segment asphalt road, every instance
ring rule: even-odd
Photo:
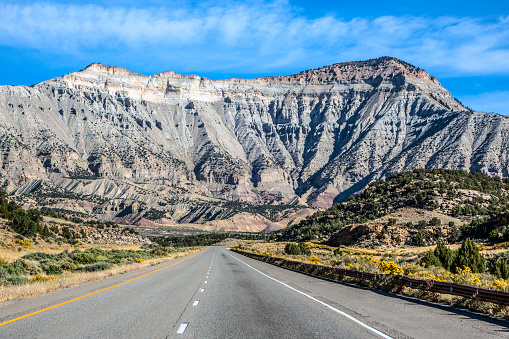
[[[509,323],[468,312],[384,293],[322,280],[247,258],[218,247],[214,247],[200,253],[152,267],[32,298],[0,305],[0,324],[43,310],[38,313],[0,326],[0,338],[271,338],[509,338]]]

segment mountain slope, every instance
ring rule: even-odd
[[[82,195],[96,195],[102,198],[141,201],[151,207],[170,212],[176,202],[208,204],[212,201],[240,200],[257,204],[298,204],[327,207],[361,189],[369,182],[395,172],[417,168],[450,168],[507,176],[509,164],[508,121],[505,116],[470,111],[458,102],[427,72],[394,58],[384,57],[361,62],[342,63],[289,76],[246,79],[211,80],[197,76],[167,72],[149,76],[132,73],[122,68],[93,64],[85,69],[29,87],[19,86],[0,86],[0,142],[2,169],[1,185],[11,191],[27,194],[46,187]]]
[[[326,210],[317,212],[299,223],[278,232],[279,239],[296,241],[311,240],[319,238],[335,245],[342,244],[362,244],[368,246],[388,245],[395,246],[400,244],[415,245],[433,244],[440,240],[444,242],[455,242],[464,237],[473,237],[495,241],[507,238],[507,231],[503,231],[503,227],[507,225],[508,216],[504,213],[509,209],[509,179],[477,173],[469,173],[464,171],[437,169],[430,170],[416,169],[415,170],[391,175],[385,180],[380,180],[370,183],[367,188],[360,193],[352,196],[345,202],[337,204]]]

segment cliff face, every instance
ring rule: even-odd
[[[161,207],[180,199],[208,201],[218,198],[253,202],[259,204],[296,203],[325,207],[364,187],[368,182],[392,172],[417,168],[450,168],[507,176],[509,167],[508,121],[505,116],[470,111],[452,98],[436,79],[424,71],[396,59],[386,57],[362,62],[342,63],[289,76],[248,79],[211,80],[192,75],[181,75],[169,72],[149,76],[132,73],[122,68],[93,64],[85,69],[29,87],[0,86],[0,143],[2,168],[0,182],[10,191],[21,193],[34,192],[33,185],[37,182],[78,194],[95,195],[112,199],[135,199],[151,206]]]

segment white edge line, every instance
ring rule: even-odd
[[[185,331],[188,325],[188,323],[182,323],[176,333],[179,334],[183,334]]]
[[[393,338],[375,329],[353,317],[317,299],[288,285],[260,271],[254,268],[248,264],[241,260],[235,257],[229,253],[223,250],[223,251],[229,255],[233,258],[241,262],[250,268],[268,278],[296,292],[307,297],[312,300],[338,313],[360,325],[386,339],[393,339]]]

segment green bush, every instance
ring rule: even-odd
[[[5,271],[11,275],[22,275],[26,274],[26,272],[23,266],[18,263],[14,262],[15,263],[3,264],[0,266],[7,270]]]
[[[5,267],[5,265],[1,265],[3,266],[0,266],[0,285],[6,285],[4,286],[15,285],[21,285],[27,282],[28,281],[27,277],[23,275],[11,274],[8,271]]]
[[[439,241],[434,251],[434,255],[438,258],[441,264],[441,266],[448,270],[451,270],[451,266],[452,266],[457,254],[457,252],[453,250],[451,250],[447,247],[441,242]]]
[[[82,270],[86,272],[93,272],[105,270],[111,268],[111,264],[106,262],[98,262],[93,264],[92,264],[81,267],[81,271]]]
[[[429,225],[434,226],[440,226],[441,224],[441,219],[437,218],[438,217],[434,217],[429,221]]]
[[[30,275],[36,275],[42,273],[42,270],[36,263],[32,262],[22,259],[19,259],[14,262],[16,263],[24,268],[25,272]]]
[[[30,253],[23,256],[22,259],[32,260],[34,261],[38,261],[46,259],[53,259],[54,257],[54,255],[48,253],[42,252],[33,252],[35,253]]]
[[[15,211],[12,219],[9,225],[16,232],[24,236],[29,237],[34,237],[37,233],[38,227],[37,223],[32,220],[26,213],[24,210],[20,210]]]
[[[287,243],[285,247],[285,253],[291,255],[300,255],[300,250],[299,245],[298,245],[294,243]]]
[[[302,242],[298,244],[292,243],[288,243],[285,247],[285,253],[292,255],[311,255],[311,251],[305,243]]]
[[[430,251],[432,250],[428,251],[427,251],[423,257],[420,262],[421,265],[427,268],[431,266],[435,266],[438,267],[442,266],[442,265],[439,259],[435,256],[434,251]]]
[[[415,235],[414,240],[415,244],[418,246],[423,246],[425,245],[425,241],[427,238],[427,232],[423,229],[422,229],[418,231],[419,232]]]
[[[300,254],[301,253],[303,255],[311,255],[311,251],[308,246],[304,243],[299,243]]]
[[[19,286],[17,285],[22,285],[28,282],[28,278],[25,276],[11,275],[7,281],[9,285],[14,285]]]
[[[491,273],[495,275],[499,278],[508,279],[509,277],[509,264],[507,260],[503,258],[498,258],[491,268]]]
[[[63,273],[62,269],[59,266],[55,265],[51,265],[45,266],[47,265],[41,265],[41,269],[48,275],[58,275]]]
[[[86,252],[83,252],[76,251],[72,252],[71,256],[74,262],[78,264],[89,264],[94,263],[98,261],[96,256],[90,253]]]
[[[454,271],[458,268],[465,266],[469,267],[473,273],[484,273],[486,268],[486,259],[482,256],[473,239],[467,238],[462,244],[461,248],[459,249],[456,257],[454,261],[454,266],[452,267]]]

